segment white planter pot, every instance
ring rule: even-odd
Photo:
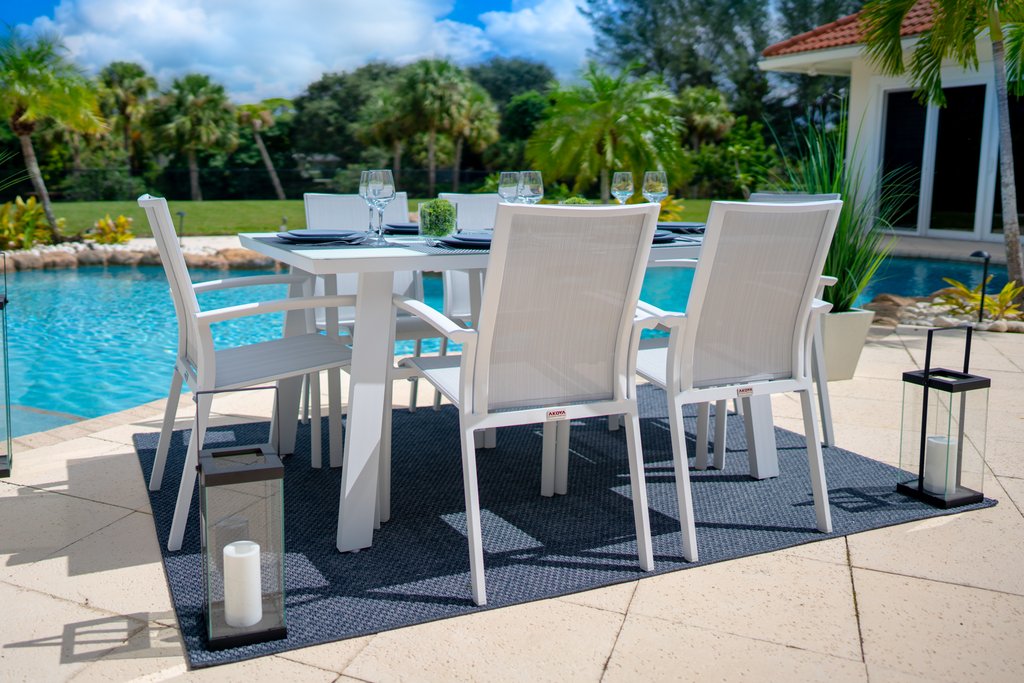
[[[821,319],[826,367],[829,381],[845,380],[853,377],[874,316],[874,312],[861,309],[852,309],[846,312],[825,314]]]

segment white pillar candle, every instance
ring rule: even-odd
[[[223,551],[225,620],[230,627],[249,627],[258,623],[262,618],[262,602],[260,552],[260,545],[251,541],[237,541],[225,545]]]
[[[924,488],[927,492],[937,495],[945,496],[954,492],[956,485],[957,455],[957,443],[944,436],[937,435],[927,437],[924,470]]]

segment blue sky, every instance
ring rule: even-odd
[[[242,103],[270,97],[294,97],[326,71],[346,71],[377,58],[402,64],[424,57],[446,57],[462,64],[472,64],[496,55],[537,59],[550,65],[561,78],[571,78],[580,70],[593,43],[591,27],[576,7],[583,0],[387,0],[383,2],[356,0],[4,0],[0,20],[4,23],[60,33],[74,61],[91,73],[114,60],[137,61],[154,73],[163,86],[176,76],[192,71],[206,73],[226,85],[233,98]]]

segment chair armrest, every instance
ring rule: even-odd
[[[833,307],[831,303],[819,299],[815,299],[812,301],[811,312],[812,316],[817,316],[829,312]]]
[[[644,324],[645,328],[661,327],[666,330],[676,327],[682,326],[686,319],[685,313],[672,312],[668,312],[641,300],[637,303],[637,316],[634,320],[634,327],[641,315],[645,316],[654,320],[653,324]]]
[[[476,336],[476,331],[464,327],[417,299],[411,298],[396,294],[393,298],[393,303],[395,307],[417,317],[426,322],[447,338],[458,343],[463,343],[467,340]]]
[[[304,284],[310,277],[306,275],[283,275],[250,276],[215,280],[193,284],[193,290],[198,294],[223,289],[253,286],[284,284]]]
[[[337,296],[299,297],[261,302],[255,302],[201,312],[197,316],[197,320],[202,324],[206,325],[249,316],[295,310],[330,307],[351,306],[355,305],[356,295],[339,295]]]
[[[835,285],[838,282],[838,278],[836,277],[826,275],[822,275],[819,280],[819,284],[826,287]]]

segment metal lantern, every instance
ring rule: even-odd
[[[896,491],[938,507],[949,508],[980,502],[983,498],[982,490],[987,421],[989,378],[969,374],[972,327],[964,327],[928,330],[924,370],[903,373],[904,384],[899,480]],[[966,331],[963,371],[931,367],[933,336],[935,332]]]
[[[2,257],[3,275],[2,285],[0,289],[0,345],[2,353],[0,360],[0,393],[2,391],[3,413],[0,417],[0,477],[7,477],[11,475],[13,451],[8,362],[7,329],[6,321],[7,291],[7,267],[6,254],[0,252]]]
[[[208,645],[211,650],[286,638],[284,571],[283,481],[284,468],[276,452],[267,443],[258,445],[199,450],[199,470],[203,567]]]

